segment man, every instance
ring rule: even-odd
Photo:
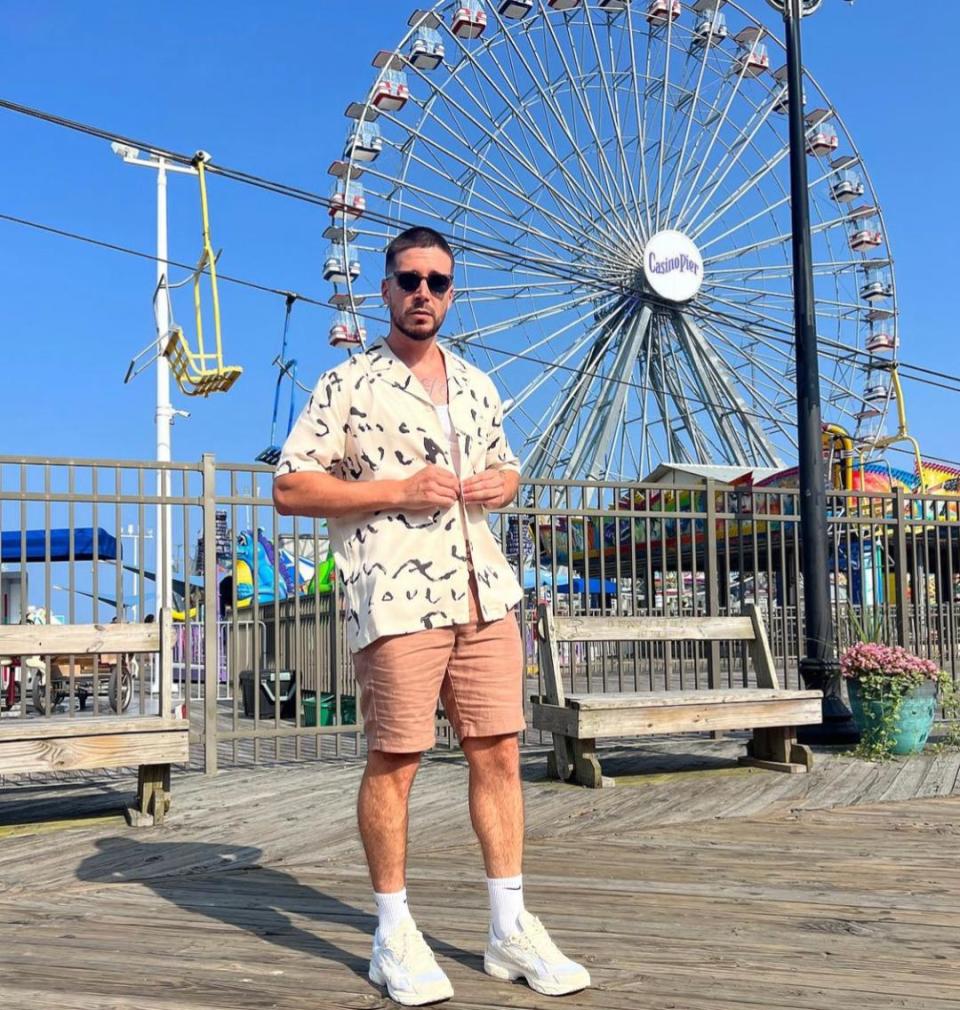
[[[388,338],[322,376],[283,449],[274,486],[274,500],[280,513],[326,518],[345,593],[346,616],[369,754],[358,797],[358,820],[379,913],[369,977],[399,1003],[415,1006],[452,997],[453,989],[415,925],[407,905],[405,885],[408,797],[423,752],[432,746],[438,696],[468,760],[470,816],[482,848],[491,905],[491,923],[484,961],[485,972],[504,981],[523,977],[537,991],[558,996],[590,985],[587,970],[562,955],[537,919],[524,909],[521,870],[524,823],[517,734],[525,727],[522,703],[523,653],[514,609],[522,593],[487,524],[487,511],[505,506],[516,496],[520,469],[503,433],[500,397],[489,377],[439,346],[435,339],[453,300],[453,255],[443,236],[427,228],[410,228],[389,245],[381,291],[392,320]]]

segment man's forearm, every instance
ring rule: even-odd
[[[392,480],[346,481],[328,474],[310,471],[283,475],[274,480],[273,491],[274,504],[281,515],[295,515],[313,518],[335,518],[355,513],[362,513],[393,507],[398,503],[400,482]]]

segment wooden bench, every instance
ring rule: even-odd
[[[169,612],[161,612],[157,622],[78,625],[0,625],[0,656],[57,656],[94,657],[104,654],[159,654],[159,714],[133,717],[74,714],[33,718],[5,717],[0,724],[0,776],[19,774],[126,767],[139,767],[137,807],[127,811],[128,820],[135,825],[162,823],[170,804],[170,765],[189,762],[189,722],[172,716],[172,624]]]
[[[534,699],[532,718],[534,728],[552,733],[554,749],[547,759],[550,776],[592,787],[605,784],[596,752],[596,739],[692,732],[753,729],[742,763],[780,771],[803,772],[813,766],[810,748],[797,744],[795,726],[821,723],[821,691],[781,691],[760,614],[753,603],[746,608],[743,616],[675,618],[647,617],[554,617],[547,604],[539,604],[537,629],[539,654],[546,695]],[[699,642],[740,641],[748,644],[757,680],[757,688],[627,693],[565,694],[560,673],[558,642]]]

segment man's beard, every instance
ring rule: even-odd
[[[400,332],[409,338],[416,341],[425,341],[433,338],[439,330],[443,320],[434,316],[434,324],[428,331],[412,330],[407,328],[402,321],[402,317],[391,313],[391,320],[394,327]]]

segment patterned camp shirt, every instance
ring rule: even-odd
[[[519,601],[523,593],[489,526],[485,506],[455,502],[452,506],[418,510],[379,510],[328,519],[330,539],[344,592],[350,651],[355,652],[382,637],[469,622],[469,563],[475,572],[480,609],[486,622],[504,617]],[[284,445],[275,475],[319,470],[345,480],[407,479],[428,463],[455,470],[451,448],[435,406],[420,382],[384,340],[322,375]],[[509,446],[502,425],[502,402],[490,377],[443,348],[446,367],[450,416],[460,449],[460,477],[464,479],[488,469],[519,469],[519,461]]]

